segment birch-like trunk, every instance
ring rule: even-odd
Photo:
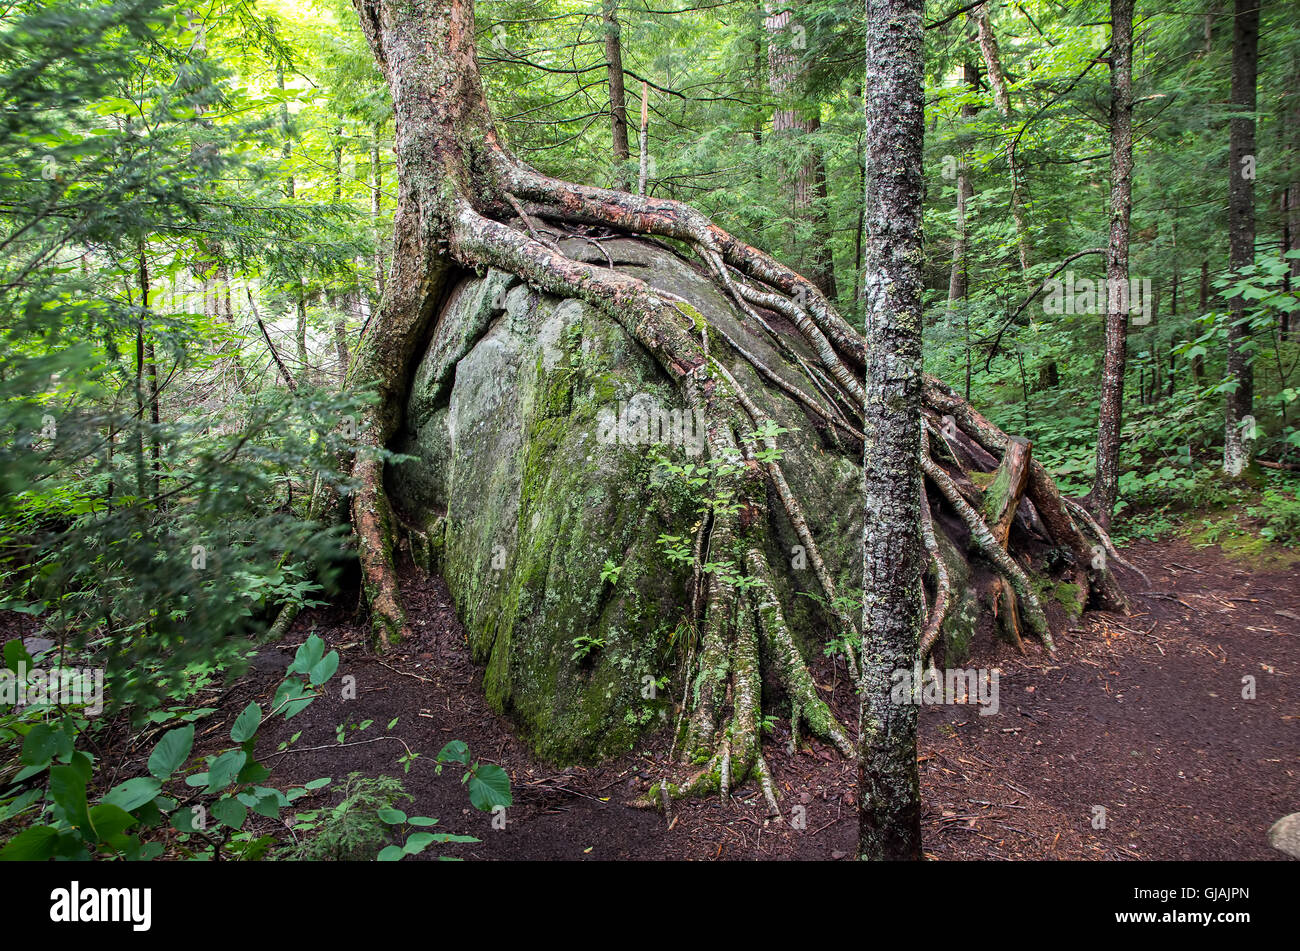
[[[922,158],[923,136],[923,0],[867,0],[867,143],[865,322],[866,355],[864,432],[864,591],[859,753],[859,850],[861,859],[921,859],[919,780],[916,758],[917,706],[894,701],[892,672],[910,669],[917,654],[923,615],[921,513]]]

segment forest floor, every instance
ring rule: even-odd
[[[1091,613],[1059,637],[1055,657],[1031,645],[1026,656],[999,645],[968,663],[999,670],[999,714],[981,717],[975,705],[922,706],[919,756],[926,856],[937,859],[1278,859],[1264,835],[1276,818],[1300,808],[1300,597],[1295,556],[1243,563],[1215,547],[1196,548],[1179,538],[1136,544],[1127,554],[1150,576],[1150,592],[1135,595],[1132,616]],[[339,674],[356,676],[357,698],[344,702],[333,689],[296,719],[264,729],[265,751],[302,730],[291,752],[262,756],[280,785],[328,776],[335,782],[312,799],[324,803],[351,771],[399,776],[415,798],[407,813],[439,817],[444,831],[478,836],[481,843],[443,847],[443,854],[479,859],[842,859],[854,853],[856,773],[831,748],[816,742],[793,756],[788,749],[788,723],[777,726],[764,743],[786,821],[771,823],[752,783],[727,804],[715,799],[675,803],[671,819],[630,805],[661,773],[667,731],[646,741],[645,750],[596,767],[555,768],[533,758],[505,719],[490,710],[442,580],[411,575],[403,583],[418,636],[382,659],[365,650],[364,629],[338,606],[303,613],[284,645],[262,652],[247,676],[226,688],[205,734],[216,748],[249,699],[269,700],[296,645],[313,629],[344,656]],[[466,741],[476,758],[501,764],[511,775],[514,799],[503,830],[492,829],[491,817],[470,808],[455,767],[435,776],[436,753],[452,738]],[[856,706],[848,685],[823,661],[816,671],[844,722],[854,723]],[[421,754],[405,776],[397,762],[404,749],[394,736]],[[336,728],[370,719],[375,724],[338,742]],[[1243,699],[1243,677],[1254,677],[1255,699]],[[1105,808],[1105,828],[1094,828],[1099,806]],[[800,804],[805,828],[791,827]],[[1130,591],[1148,587],[1129,576]]]

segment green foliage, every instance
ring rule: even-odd
[[[1258,531],[1259,535],[1269,541],[1291,546],[1300,545],[1300,497],[1295,490],[1286,490],[1275,488],[1266,488],[1262,493],[1260,504],[1247,508],[1247,514],[1258,521],[1259,525]]]
[[[458,764],[466,768],[461,780],[467,787],[471,803],[477,809],[487,812],[510,806],[512,799],[509,777],[501,767],[494,764],[474,761],[466,744],[462,741],[451,741],[438,753],[436,770],[440,775],[443,764]]]
[[[27,766],[19,776],[27,780],[47,773],[46,795],[0,801],[10,818],[27,812],[31,821],[0,850],[0,860],[119,858],[130,860],[158,858],[162,853],[162,843],[147,840],[148,831],[167,824],[180,833],[178,840],[182,854],[201,859],[262,857],[274,839],[245,829],[250,811],[272,820],[298,798],[331,782],[325,778],[285,791],[265,786],[271,772],[254,758],[259,730],[276,715],[288,720],[312,702],[337,668],[338,652],[325,653],[323,640],[313,634],[300,648],[268,711],[252,701],[237,717],[229,734],[234,746],[191,762],[196,727],[191,723],[165,732],[146,761],[149,775],[131,778],[112,787],[92,806],[87,793],[94,780],[95,756],[74,747],[89,725],[77,714],[40,711],[52,720],[28,724],[21,760]],[[178,781],[196,791],[180,800],[165,792],[164,785]]]
[[[470,836],[422,831],[438,824],[438,819],[421,816],[409,816],[400,806],[415,799],[406,790],[401,780],[391,777],[366,777],[359,773],[351,773],[343,786],[339,804],[328,810],[318,810],[298,815],[295,829],[303,831],[303,837],[293,853],[293,858],[309,860],[356,861],[395,861],[424,852],[430,845],[446,843],[474,843],[480,840]]]

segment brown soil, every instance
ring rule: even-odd
[[[1094,612],[1059,637],[1056,656],[992,645],[968,665],[999,669],[999,715],[985,717],[973,705],[923,706],[919,743],[926,855],[935,859],[1277,859],[1264,832],[1281,815],[1300,809],[1300,589],[1292,569],[1246,571],[1213,548],[1197,549],[1180,540],[1138,544],[1129,555],[1151,577],[1129,618]],[[313,628],[344,656],[338,675],[356,677],[357,700],[339,700],[339,685],[288,724],[277,721],[266,732],[264,761],[274,769],[274,783],[332,777],[336,782],[312,799],[322,805],[349,771],[401,776],[417,801],[407,811],[441,819],[440,829],[476,836],[478,845],[444,846],[441,853],[470,859],[840,859],[853,855],[856,833],[854,768],[816,741],[794,756],[788,751],[788,723],[775,726],[765,744],[786,821],[771,823],[751,783],[736,798],[676,803],[671,819],[630,805],[664,770],[667,730],[645,742],[645,750],[595,768],[556,768],[532,758],[508,722],[487,707],[462,631],[440,580],[408,575],[403,584],[417,636],[392,656],[371,656],[364,647],[364,628],[337,607],[303,614],[285,645],[264,652],[248,675],[223,694],[208,738],[214,749],[249,698],[269,700],[294,647]],[[436,753],[451,739],[465,740],[476,757],[506,767],[514,788],[505,830],[493,830],[490,816],[470,809],[458,770],[435,775]],[[853,721],[854,699],[826,661],[816,671],[843,719]],[[421,755],[404,775],[398,760],[406,745]],[[292,753],[269,753],[294,732],[303,731]],[[338,724],[374,723],[338,742]],[[1243,699],[1243,677],[1255,677],[1256,699]],[[1096,806],[1105,807],[1106,828],[1093,828]],[[804,807],[804,829],[791,828],[796,806]],[[1128,577],[1130,592],[1147,584]]]

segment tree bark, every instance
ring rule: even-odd
[[[1009,90],[1000,59],[998,43],[989,18],[987,6],[982,4],[974,9],[972,16],[977,26],[979,42],[997,109],[1004,120],[1011,120],[1011,106]],[[1027,274],[1031,263],[1030,242],[1023,191],[1023,182],[1014,138],[1007,149],[1008,170],[1011,182],[1011,209],[1016,229],[1018,254],[1023,276]]]
[[[956,168],[956,207],[955,212],[957,233],[953,247],[948,296],[948,318],[950,322],[954,319],[959,301],[962,309],[965,361],[965,394],[969,400],[972,372],[972,358],[970,332],[970,316],[967,302],[968,292],[968,268],[967,263],[968,247],[967,202],[974,194],[965,150],[963,149]],[[963,66],[964,79],[972,90],[978,89],[978,70],[974,64],[968,61]],[[959,111],[964,123],[975,116],[976,110],[974,104],[964,104]]]
[[[380,164],[380,142],[381,124],[375,123],[370,142],[370,189],[374,247],[374,278],[376,293],[376,301],[382,299],[385,290],[386,266],[380,223],[382,212],[382,168]]]
[[[1107,296],[1106,343],[1101,384],[1095,481],[1090,500],[1093,515],[1103,528],[1109,528],[1118,491],[1118,461],[1123,410],[1124,378],[1127,354],[1128,311],[1128,266],[1132,201],[1131,191],[1133,166],[1131,125],[1133,106],[1132,98],[1133,0],[1111,0],[1111,175],[1110,234],[1107,262]]]
[[[917,860],[921,858],[919,778],[916,760],[917,706],[892,698],[893,671],[910,669],[917,655],[924,605],[921,581],[925,555],[920,530],[921,506],[922,152],[924,133],[922,0],[867,0],[867,238],[865,295],[867,358],[863,428],[865,513],[863,529],[864,589],[859,755],[859,857],[872,860]]]
[[[625,87],[621,46],[621,28],[618,18],[618,0],[603,0],[604,42],[607,62],[611,125],[615,168],[615,187],[625,191],[630,189],[628,167],[630,152]]]
[[[777,102],[772,124],[774,137],[786,136],[807,153],[794,172],[791,195],[793,217],[810,225],[812,234],[811,245],[804,250],[797,241],[791,242],[791,252],[800,266],[829,299],[834,300],[837,292],[831,243],[830,221],[826,208],[828,193],[824,162],[819,148],[804,139],[820,130],[819,111],[803,112],[791,106],[791,101],[801,90],[803,80],[797,57],[779,36],[792,27],[792,12],[787,9],[778,10],[769,2],[765,24],[771,41],[768,50],[769,86]],[[820,110],[815,103],[812,110]]]
[[[1260,10],[1260,0],[1235,0],[1231,95],[1235,114],[1230,122],[1229,244],[1230,266],[1235,270],[1253,264],[1256,228],[1254,204],[1255,120]],[[1228,330],[1227,378],[1236,388],[1228,391],[1225,402],[1225,437],[1223,472],[1230,477],[1240,476],[1250,464],[1253,445],[1253,365],[1245,347],[1251,333],[1244,323],[1246,316],[1244,300],[1240,296],[1230,299],[1230,322]]]

